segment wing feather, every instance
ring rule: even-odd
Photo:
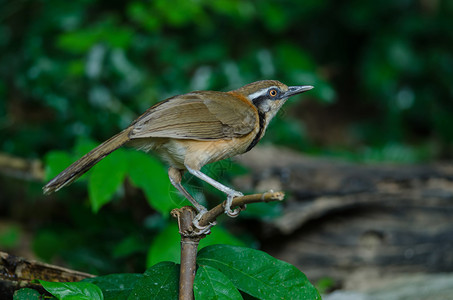
[[[254,106],[245,99],[240,99],[228,93],[223,93],[219,98],[219,92],[210,92],[195,92],[170,98],[163,102],[159,103],[152,107],[141,116],[132,124],[133,128],[130,134],[130,138],[164,137],[171,138],[205,140],[228,139],[245,135],[254,130],[258,117],[257,111],[251,106]]]

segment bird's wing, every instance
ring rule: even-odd
[[[258,112],[248,100],[229,93],[222,93],[219,98],[219,92],[206,92],[195,92],[170,98],[167,100],[155,105],[149,109],[132,124],[133,128],[129,136],[131,139],[153,137],[163,137],[185,139],[205,140],[228,139],[245,135],[251,132],[255,127],[258,120]]]

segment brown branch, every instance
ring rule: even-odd
[[[192,206],[186,206],[179,209],[175,209],[171,211],[172,216],[177,218],[178,222],[179,231],[181,235],[181,259],[180,270],[179,293],[179,300],[190,300],[194,298],[193,291],[193,287],[196,270],[196,260],[197,250],[200,239],[206,235],[197,235],[192,222],[197,213],[197,211]]]
[[[0,299],[12,299],[13,293],[20,288],[27,287],[35,289],[41,292],[44,292],[43,288],[38,284],[34,283],[34,279],[40,279],[48,281],[69,282],[79,281],[85,278],[94,277],[94,275],[72,270],[65,268],[19,257],[0,251]]]
[[[10,154],[0,153],[0,173],[4,174],[8,176],[25,180],[42,181],[44,178],[44,169],[42,164],[39,160],[33,159],[26,159],[19,157],[8,155]]]
[[[193,291],[193,287],[196,271],[196,258],[199,241],[207,235],[205,234],[200,234],[198,229],[193,225],[193,220],[198,212],[191,206],[186,206],[179,209],[174,209],[171,213],[173,217],[177,218],[178,222],[179,232],[181,236],[181,260],[180,271],[179,294],[179,299],[190,300],[194,299]],[[233,199],[232,207],[243,207],[247,204],[259,202],[280,201],[284,199],[284,192],[266,192],[268,193],[248,195]],[[224,213],[224,209],[225,201],[207,212],[199,222],[199,226],[206,226],[214,223],[217,217]]]
[[[282,201],[285,195],[283,192],[265,192],[267,193],[247,195],[239,197],[234,198],[232,204],[232,208],[237,207],[242,207],[247,204],[255,203],[259,202]],[[206,226],[215,221],[217,217],[224,213],[224,209],[225,201],[210,210],[203,216],[199,222],[200,226]]]

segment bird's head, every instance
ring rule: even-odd
[[[262,80],[264,81],[259,81],[248,84],[232,92],[238,93],[244,96],[258,109],[259,113],[264,114],[268,123],[290,96],[296,95],[309,90],[313,88],[313,86],[288,86],[276,80]]]

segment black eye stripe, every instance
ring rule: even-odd
[[[267,95],[263,95],[258,97],[254,99],[253,100],[253,104],[258,107],[261,103],[267,99],[268,97]]]
[[[266,92],[257,97],[252,100],[253,104],[257,107],[261,105],[265,100],[277,100],[280,98],[281,92],[278,88],[275,87],[268,89]],[[272,95],[274,91],[274,93],[276,94]]]

